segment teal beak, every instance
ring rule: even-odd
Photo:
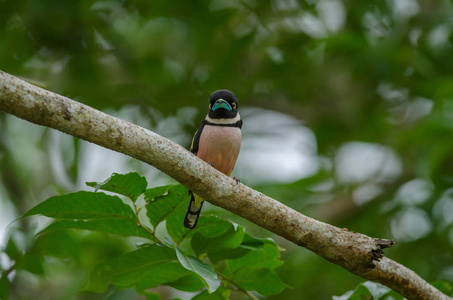
[[[228,102],[222,99],[218,99],[213,105],[211,110],[214,111],[221,108],[226,110],[231,111],[232,109],[232,108]]]

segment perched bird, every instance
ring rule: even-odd
[[[227,90],[219,90],[211,94],[209,101],[209,112],[194,136],[190,151],[211,165],[219,171],[229,176],[233,170],[240,151],[241,141],[241,133],[242,121],[238,112],[238,102],[233,93]],[[196,226],[203,203],[203,199],[189,190],[191,200],[184,222],[184,226],[191,229]]]

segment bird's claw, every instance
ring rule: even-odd
[[[239,184],[240,183],[240,179],[239,179],[235,177],[232,178],[236,181],[236,184]]]

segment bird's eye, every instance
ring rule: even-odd
[[[236,103],[233,102],[232,105],[233,109],[236,109]]]

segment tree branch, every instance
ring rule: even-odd
[[[153,132],[128,122],[116,118],[70,99],[34,86],[4,72],[0,71],[0,109],[18,117],[37,124],[53,128],[112,150],[120,152],[145,162],[166,173],[211,203],[230,211],[252,222],[305,248],[359,276],[386,285],[409,299],[452,299],[436,289],[411,270],[385,257],[382,250],[393,245],[392,241],[371,238],[365,235],[341,229],[308,217],[255,190],[250,188],[219,172],[179,145]]]

